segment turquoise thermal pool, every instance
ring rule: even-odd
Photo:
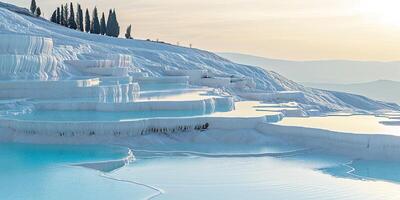
[[[79,199],[83,200],[94,199],[102,200],[113,199],[127,199],[126,196],[146,196],[145,191],[138,187],[138,189],[129,185],[117,182],[101,177],[99,172],[72,165],[84,162],[93,162],[118,159],[126,157],[128,152],[127,148],[122,148],[102,146],[90,146],[50,145],[10,144],[4,143],[0,143],[0,199],[5,200],[21,200],[25,199],[36,200],[48,200],[55,199],[64,200]]]
[[[0,199],[9,200],[21,199],[42,200],[58,199],[62,200],[73,199],[79,200],[96,199],[100,200],[113,199],[129,200],[134,199],[227,199],[263,199],[267,196],[272,199],[305,199],[309,200],[332,199],[361,199],[365,200],[374,199],[400,199],[400,186],[396,184],[400,179],[397,169],[400,167],[400,163],[354,160],[349,158],[321,153],[317,150],[302,149],[294,146],[265,144],[261,145],[241,145],[196,144],[189,143],[173,145],[146,145],[132,148],[135,159],[130,164],[115,171],[105,173],[75,165],[85,163],[102,162],[126,157],[128,149],[124,148],[105,146],[94,146],[7,144],[0,144]]]

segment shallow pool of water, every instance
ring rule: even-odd
[[[123,183],[118,182],[101,177],[99,172],[80,167],[71,166],[74,164],[84,162],[91,162],[115,159],[121,159],[127,155],[127,149],[123,148],[100,146],[81,146],[59,145],[39,145],[17,144],[8,144],[0,143],[0,200],[7,200],[69,200],[73,199],[80,200],[103,200],[116,199],[127,200],[133,197],[143,198],[149,193],[146,189]]]
[[[324,129],[333,131],[350,133],[369,134],[386,134],[400,136],[400,126],[391,126],[385,125],[379,122],[386,121],[394,121],[384,117],[377,117],[369,115],[355,115],[353,116],[334,116],[320,117],[298,118],[285,118],[276,124],[287,126],[295,126],[313,128]]]
[[[366,181],[349,177],[340,178],[334,173],[326,173],[320,169],[339,166],[349,161],[347,158],[325,155],[318,152],[295,155],[287,157],[275,157],[271,156],[259,157],[250,156],[246,157],[208,157],[188,153],[187,157],[168,155],[163,157],[161,152],[156,152],[153,156],[148,154],[140,156],[136,162],[110,175],[115,178],[141,183],[153,188],[153,194],[159,199],[167,200],[172,199],[262,199],[314,200],[337,199],[361,200],[378,199],[400,199],[400,185],[382,181]],[[397,168],[385,169],[392,171]]]
[[[303,200],[354,199],[371,200],[382,199],[387,200],[400,198],[400,185],[394,183],[399,182],[399,176],[396,172],[399,166],[397,163],[354,160],[344,157],[326,154],[317,150],[307,150],[292,146],[259,144],[255,145],[239,145],[235,144],[223,145],[217,143],[201,144],[186,143],[169,145],[147,145],[133,149],[136,159],[133,163],[116,171],[103,174],[97,171],[75,166],[75,164],[108,160],[119,159],[127,155],[127,148],[104,146],[40,145],[14,144],[0,144],[0,199],[5,200],[27,199],[34,200],[71,200],[108,200],[147,199],[151,197],[163,200],[198,199],[274,199]],[[356,176],[346,175],[350,169],[343,167],[350,163]],[[358,178],[367,176],[371,179]]]

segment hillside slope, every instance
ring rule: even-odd
[[[5,37],[16,34],[52,38],[54,49],[51,55],[56,58],[59,63],[56,69],[50,68],[53,71],[48,71],[45,77],[49,79],[67,79],[79,76],[86,75],[77,71],[66,64],[65,60],[81,60],[100,59],[117,54],[130,55],[135,66],[152,76],[163,76],[166,69],[203,69],[207,70],[213,74],[228,76],[249,77],[253,79],[256,84],[254,91],[268,93],[279,91],[300,91],[304,93],[304,98],[299,101],[302,105],[318,109],[323,112],[340,110],[367,111],[374,111],[382,109],[398,109],[397,105],[389,104],[369,99],[364,97],[343,93],[331,92],[308,88],[287,79],[279,74],[262,69],[262,68],[237,64],[209,52],[201,50],[181,47],[165,44],[139,40],[128,40],[120,38],[114,38],[84,33],[66,28],[43,19],[31,17],[23,14],[16,13],[5,8],[4,4],[0,4],[0,37]],[[20,79],[25,77],[19,77],[14,72],[8,76],[3,76],[2,79]],[[14,67],[9,65],[0,66],[0,67]]]

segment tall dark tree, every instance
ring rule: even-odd
[[[90,21],[90,17],[88,9],[86,9],[85,16],[85,32],[90,32],[91,23]]]
[[[57,23],[57,11],[55,10],[52,14],[50,20],[51,22],[56,23]]]
[[[114,28],[115,29],[114,31],[114,35],[112,36],[117,37],[118,37],[120,33],[120,28],[116,15],[115,8],[113,11]]]
[[[83,31],[84,31],[83,18],[83,12],[80,5],[81,4],[77,4],[77,14],[76,21],[78,30]]]
[[[41,15],[41,11],[40,7],[37,7],[36,12],[35,10],[35,15],[38,17],[42,16]]]
[[[32,14],[35,14],[37,8],[36,1],[35,0],[31,0],[30,10]]]
[[[69,8],[70,12],[68,22],[68,27],[75,30],[77,29],[77,25],[75,19],[75,14],[74,10],[73,5],[74,4],[70,3],[70,10]]]
[[[107,23],[107,35],[110,36],[114,37],[118,37],[120,32],[120,28],[117,20],[115,10],[110,10]]]
[[[60,13],[60,9],[61,8],[57,7],[56,14],[56,23],[59,24],[61,23],[60,19],[61,19]]]
[[[100,25],[98,15],[97,8],[95,7],[93,11],[91,24],[90,31],[92,33],[96,34],[100,34]]]
[[[104,12],[103,11],[102,16],[100,22],[100,33],[101,35],[105,35],[107,30],[107,28],[105,18]]]
[[[131,32],[132,27],[130,24],[127,28],[125,35],[125,38],[128,39],[132,39]]]
[[[64,16],[64,12],[65,14],[64,10],[64,6],[62,4],[61,6],[60,21],[60,25],[64,25],[63,26],[65,25]]]
[[[64,22],[64,26],[68,27],[68,23],[69,15],[68,16],[69,12],[68,6],[67,2],[64,7],[64,20],[63,18]]]
[[[113,14],[111,9],[110,8],[108,16],[107,23],[106,35],[108,36],[112,36],[113,24],[112,18],[112,14]]]

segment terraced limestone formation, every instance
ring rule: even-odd
[[[0,26],[0,57],[0,98],[5,99],[2,109],[0,125],[17,140],[44,136],[43,142],[99,142],[99,138],[114,139],[118,137],[133,137],[149,134],[177,134],[184,132],[211,130],[258,129],[262,132],[269,132],[269,123],[275,123],[286,117],[323,116],[330,112],[345,112],[361,114],[380,114],[399,109],[398,105],[377,101],[360,96],[345,93],[326,91],[308,88],[289,80],[274,72],[263,70],[257,67],[237,64],[206,51],[138,40],[127,40],[97,36],[63,28],[44,20],[33,18],[28,14],[22,15],[25,11],[14,6],[2,3],[0,9],[0,17],[6,26]]]
[[[0,2],[0,165],[0,199],[55,199],[150,199],[155,198],[168,199],[261,199],[268,197],[279,199],[399,199],[398,185],[379,182],[360,182],[366,178],[400,182],[400,178],[395,173],[400,161],[399,120],[398,105],[373,100],[358,95],[307,88],[276,73],[251,66],[237,64],[206,51],[147,41],[112,38],[72,30],[33,16],[27,10]],[[378,192],[364,188],[380,188]],[[106,144],[101,147],[87,144]],[[48,145],[34,145],[25,143],[39,143]]]

